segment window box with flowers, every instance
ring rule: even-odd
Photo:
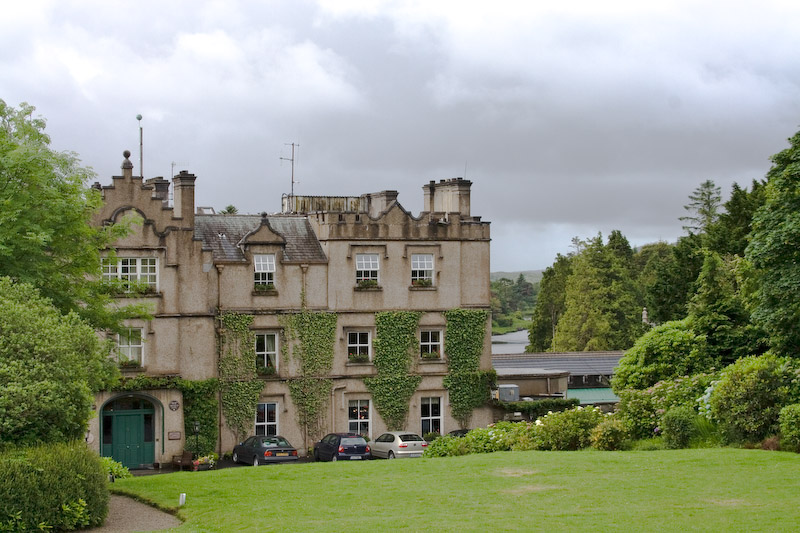
[[[355,289],[358,290],[381,290],[381,288],[378,284],[378,281],[373,279],[364,279],[366,280],[361,280],[357,282]]]
[[[121,370],[138,370],[142,369],[142,364],[137,360],[129,359],[119,361],[119,366]]]
[[[441,360],[441,356],[440,352],[436,351],[431,351],[429,352],[425,352],[421,353],[421,357],[423,360],[430,361],[436,361]]]
[[[348,361],[352,363],[369,363],[369,355],[365,353],[348,353]]]
[[[275,283],[255,283],[253,290],[253,295],[273,296],[278,294],[274,284]]]
[[[276,370],[274,366],[256,365],[256,371],[257,375],[262,376],[273,376],[276,374]]]

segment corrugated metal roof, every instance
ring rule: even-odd
[[[575,398],[579,399],[581,405],[599,404],[608,403],[617,403],[620,399],[613,392],[611,388],[587,388],[583,389],[568,389],[566,392],[566,398],[570,399]]]
[[[607,352],[570,352],[507,354],[491,356],[494,369],[507,368],[520,368],[569,371],[572,376],[593,375],[612,375],[624,352],[620,351],[611,351]]]
[[[244,236],[258,228],[263,217],[256,215],[195,215],[195,237],[202,239],[204,247],[212,251],[215,260],[224,261],[244,261],[245,257],[241,248],[237,246]],[[281,215],[273,215],[266,217],[270,227],[285,239],[284,260],[288,262],[313,263],[328,262],[324,252],[306,217]]]

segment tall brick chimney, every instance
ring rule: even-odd
[[[194,187],[196,176],[185,170],[181,170],[173,179],[173,218],[179,218],[183,219],[184,227],[194,227],[195,200],[195,194]]]
[[[470,197],[471,181],[459,177],[454,179],[436,181],[430,181],[429,184],[423,186],[424,196],[424,210],[429,212],[459,213],[463,218],[470,217]]]

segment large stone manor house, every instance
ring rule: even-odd
[[[319,436],[303,425],[289,384],[303,372],[299,363],[286,352],[291,339],[285,317],[304,311],[334,314],[333,361],[323,377],[330,386],[322,411],[318,413],[317,432],[354,431],[373,439],[388,429],[364,380],[377,375],[374,347],[379,335],[375,316],[388,311],[416,311],[419,316],[408,374],[419,381],[410,398],[404,428],[418,433],[447,432],[460,427],[450,408],[446,312],[457,309],[486,311],[478,365],[481,371],[491,371],[489,301],[490,225],[470,213],[470,181],[458,178],[423,184],[424,210],[416,218],[398,203],[396,190],[352,196],[284,196],[281,214],[226,215],[195,205],[195,176],[183,170],[169,180],[134,176],[127,150],[120,175],[99,188],[104,202],[93,223],[100,225],[138,218],[103,265],[103,278],[131,289],[118,295],[120,303],[148,303],[151,317],[126,321],[123,334],[108,334],[117,344],[116,354],[124,378],[153,378],[142,389],[127,387],[98,394],[86,441],[98,452],[136,468],[165,463],[190,448],[198,430],[184,412],[186,397],[179,387],[159,386],[158,378],[197,381],[220,378],[225,344],[221,338],[221,317],[228,314],[247,318],[248,352],[255,360],[258,400],[243,429],[246,434],[281,434],[304,454]],[[230,451],[242,437],[228,421],[219,401],[214,451]],[[473,427],[491,423],[491,408],[483,405],[474,409],[468,423]]]

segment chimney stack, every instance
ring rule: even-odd
[[[173,179],[173,218],[181,218],[184,222],[183,227],[194,227],[195,197],[194,187],[196,176],[185,170],[181,170]]]

